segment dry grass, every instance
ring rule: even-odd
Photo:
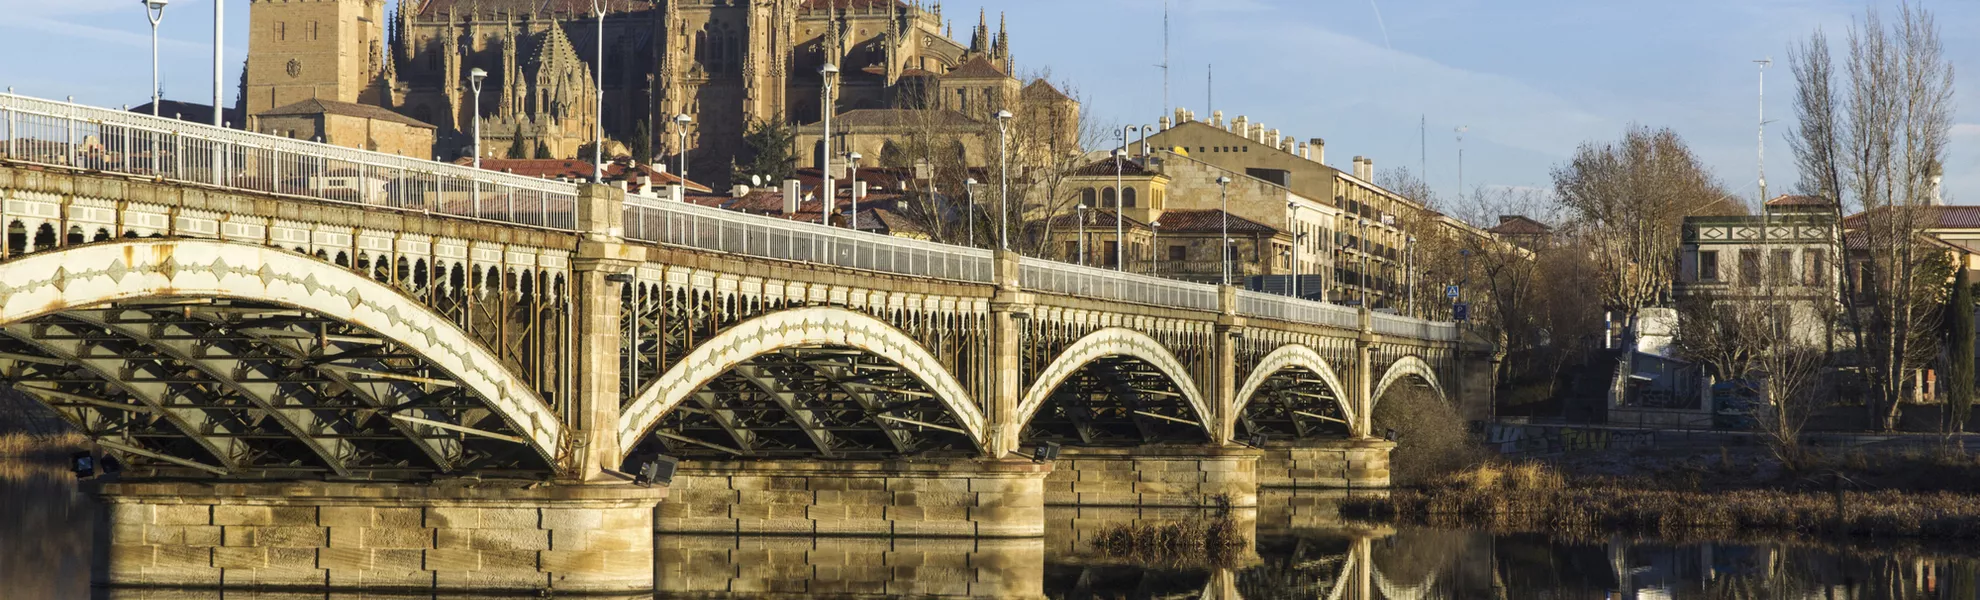
[[[88,443],[87,438],[78,432],[70,431],[41,434],[20,432],[0,433],[0,457],[19,458],[39,458],[65,456],[86,447]]]
[[[1132,559],[1137,562],[1162,564],[1183,563],[1219,566],[1235,564],[1250,543],[1234,519],[1225,514],[1207,518],[1161,523],[1134,522],[1111,526],[1099,532],[1094,539],[1095,548],[1106,556]]]
[[[1657,489],[1633,480],[1599,479],[1571,482],[1553,469],[1536,463],[1490,463],[1444,476],[1420,490],[1398,491],[1385,498],[1351,497],[1342,508],[1351,517],[1401,521],[1428,525],[1553,532],[1564,535],[1611,533],[1673,537],[1719,536],[1753,533],[1823,536],[1836,535],[1887,536],[1940,539],[1980,539],[1980,496],[1955,492],[1833,491],[1748,489],[1709,491]]]

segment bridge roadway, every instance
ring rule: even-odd
[[[1453,326],[1279,297],[626,196],[607,186],[538,180],[69,104],[0,94],[0,224],[0,371],[11,388],[47,404],[126,466],[118,481],[101,485],[113,525],[107,580],[202,586],[220,581],[353,587],[651,589],[652,531],[680,533],[1040,537],[1044,506],[1255,506],[1258,487],[1385,487],[1389,444],[1371,434],[1377,400],[1408,386],[1464,404],[1462,358]],[[684,460],[670,486],[633,486],[622,472],[661,455]],[[1057,461],[1031,461],[1037,448],[1063,447]]]

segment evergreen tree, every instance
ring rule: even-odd
[[[512,143],[506,153],[507,158],[514,159],[524,159],[529,157],[527,147],[523,136],[519,127],[517,133],[512,136]]]
[[[553,158],[552,154],[546,142],[539,140],[536,145],[535,158],[542,159],[549,159]]]
[[[771,182],[780,182],[795,175],[797,159],[793,151],[795,134],[794,129],[780,119],[753,122],[744,137],[745,147],[737,167],[732,170],[732,181],[747,182],[752,175],[760,176],[769,186]]]
[[[1950,380],[1948,404],[1952,414],[1951,431],[1963,431],[1970,415],[1975,393],[1975,344],[1973,287],[1966,266],[1966,257],[1962,256],[1955,267],[1952,295],[1944,314],[1949,345],[1947,375]]]
[[[634,137],[632,141],[631,153],[634,160],[640,164],[652,164],[652,134],[649,122],[645,119],[639,119],[636,124]]]

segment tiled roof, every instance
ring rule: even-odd
[[[435,126],[400,114],[385,108],[376,106],[321,99],[311,99],[268,110],[255,116],[303,116],[323,114],[341,115],[374,120],[394,122],[410,126],[437,130]]]
[[[197,123],[212,124],[212,105],[168,100],[159,102],[159,116]],[[239,109],[227,108],[222,111],[223,122],[234,128],[240,128],[245,125]],[[151,102],[130,109],[131,113],[152,115]]]
[[[982,56],[977,56],[959,65],[944,76],[948,78],[979,79],[999,79],[1009,77],[1006,73],[994,65],[986,58]]]
[[[1042,78],[1034,80],[1021,91],[1028,98],[1059,99],[1070,100],[1071,98]]]
[[[457,15],[467,15],[478,9],[483,13],[505,13],[513,15],[545,15],[554,14],[577,15],[594,15],[592,0],[424,0],[424,4],[413,11],[421,17],[436,17],[450,12]],[[608,0],[606,9],[609,14],[650,10],[654,8],[652,0]],[[403,0],[418,3],[421,0]]]
[[[1980,206],[1928,206],[1917,209],[1926,213],[1920,217],[1923,227],[1931,229],[1969,229],[1980,228]],[[1845,227],[1855,227],[1871,214],[1885,210],[1881,208],[1850,216],[1845,219]]]
[[[1110,209],[1092,209],[1088,211],[1086,227],[1090,229],[1099,228],[1111,231],[1115,224],[1115,213]],[[1052,220],[1052,225],[1055,230],[1072,230],[1078,228],[1078,217],[1076,209],[1073,214],[1060,215]],[[1145,229],[1149,228],[1147,224],[1130,216],[1123,219],[1122,226],[1127,230]],[[1234,219],[1233,226],[1235,227],[1237,223]],[[1166,223],[1163,229],[1167,230]]]
[[[1552,228],[1542,223],[1524,216],[1516,215],[1502,215],[1498,226],[1487,229],[1488,232],[1497,235],[1544,235],[1551,232]]]
[[[1825,199],[1817,196],[1803,195],[1792,195],[1784,194],[1766,202],[1766,206],[1808,206],[1817,207],[1830,206],[1833,204]]]
[[[1116,159],[1109,157],[1078,168],[1073,172],[1073,176],[1106,176],[1111,177],[1116,175]],[[1124,158],[1119,161],[1119,172],[1122,176],[1131,177],[1140,177],[1157,175],[1157,173],[1147,169],[1134,160]]]
[[[1223,211],[1215,209],[1170,210],[1163,212],[1157,220],[1160,224],[1159,231],[1166,233],[1215,233],[1220,232],[1223,224]],[[1229,231],[1234,234],[1277,234],[1278,229],[1231,214],[1229,218]]]
[[[800,9],[807,10],[817,10],[829,8],[849,9],[858,8],[872,8],[903,7],[907,5],[900,0],[805,0]]]

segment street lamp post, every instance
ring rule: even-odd
[[[1149,155],[1148,138],[1151,134],[1156,132],[1157,128],[1153,125],[1144,125],[1140,127],[1140,149],[1141,155],[1145,157]]]
[[[1232,267],[1230,259],[1230,245],[1231,241],[1228,234],[1229,217],[1228,208],[1228,185],[1233,181],[1227,176],[1220,176],[1216,181],[1220,187],[1221,207],[1221,226],[1220,263],[1222,267],[1222,284],[1227,286],[1231,284]]]
[[[1159,268],[1161,260],[1159,253],[1161,249],[1159,242],[1159,229],[1161,225],[1160,220],[1155,220],[1150,223],[1151,233],[1151,240],[1149,256],[1150,270],[1150,274],[1159,274]]]
[[[994,116],[998,124],[1000,136],[1000,168],[1001,186],[1000,209],[1000,229],[999,236],[1001,249],[1008,250],[1008,223],[1010,214],[1008,206],[1009,186],[1008,168],[1009,164],[1008,155],[1008,136],[1007,123],[1015,116],[1008,111],[999,111]]]
[[[603,81],[605,61],[604,46],[604,21],[606,14],[606,0],[592,0],[593,10],[597,18],[597,70],[595,75],[594,154],[594,183],[603,183],[603,147],[605,140],[603,132]]]
[[[823,131],[823,148],[821,152],[821,172],[823,180],[823,196],[827,215],[836,210],[836,194],[834,177],[831,170],[832,140],[831,118],[835,110],[832,95],[833,90],[832,81],[839,71],[835,64],[826,63],[819,69],[823,99],[821,107]]]
[[[222,109],[223,80],[224,26],[224,0],[215,0],[214,5],[213,96],[213,114],[212,125],[219,127],[226,126]]]
[[[858,185],[859,181],[858,166],[863,156],[855,151],[848,155],[848,166],[851,174],[852,186],[850,191],[851,201],[851,213],[850,226],[854,231],[858,231],[858,220],[859,212],[858,208],[860,192]]]
[[[1421,312],[1417,304],[1417,295],[1418,281],[1414,263],[1417,239],[1411,235],[1407,240],[1404,281],[1407,288],[1408,315],[1418,316]]]
[[[1114,157],[1117,172],[1114,205],[1116,232],[1115,242],[1116,246],[1115,260],[1117,270],[1125,270],[1125,251],[1123,219],[1125,191],[1123,173],[1123,158],[1126,153],[1125,146],[1126,140],[1123,136],[1123,148],[1115,150]]]
[[[484,69],[475,68],[470,71],[470,82],[474,97],[473,110],[473,167],[478,170],[482,168],[482,159],[483,155],[481,129],[481,95],[484,81],[488,74]]]
[[[966,195],[968,216],[969,230],[968,245],[973,248],[976,247],[976,229],[977,223],[975,219],[976,205],[974,194],[975,189],[979,182],[973,178],[968,178],[964,183]]]
[[[686,187],[688,171],[688,148],[686,144],[687,130],[693,121],[692,117],[683,113],[676,116],[674,120],[677,124],[679,145],[679,167],[678,176],[681,180],[683,191]]]
[[[1290,287],[1291,295],[1295,298],[1300,298],[1299,289],[1299,245],[1305,234],[1300,232],[1297,223],[1297,214],[1299,207],[1296,202],[1290,201],[1286,204],[1288,208],[1288,228],[1292,233],[1292,249],[1290,255],[1291,282]]]
[[[151,25],[152,39],[152,113],[155,117],[160,115],[160,101],[161,103],[159,60],[159,26],[162,20],[162,14],[170,0],[141,0],[141,4],[146,8],[146,16]],[[215,105],[216,114],[220,108]]]

